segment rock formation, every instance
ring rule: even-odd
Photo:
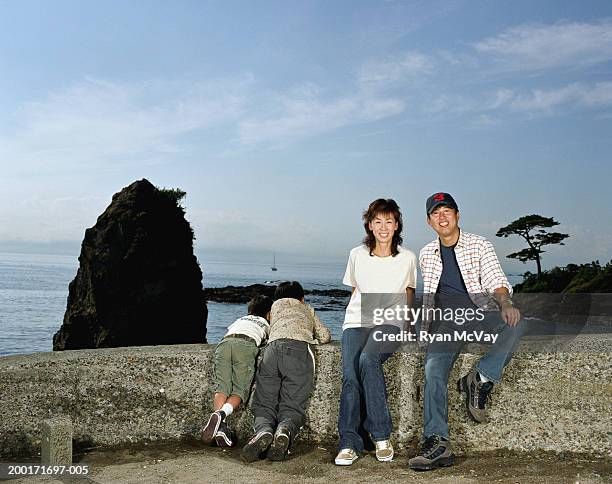
[[[210,288],[205,288],[203,292],[205,301],[235,304],[245,304],[252,298],[257,295],[265,295],[270,297],[274,296],[276,285],[256,284],[246,286],[230,286]],[[305,289],[306,302],[314,307],[318,311],[335,311],[345,308],[348,303],[351,293],[349,290],[335,289],[322,290],[314,289]]]
[[[53,350],[109,347],[190,343],[206,343],[207,307],[202,295],[202,273],[193,251],[193,232],[178,202],[184,193],[176,190],[160,190],[144,179],[135,182],[113,196],[111,204],[98,219],[95,226],[86,230],[79,258],[80,264],[76,277],[70,284],[67,308],[61,328],[53,337]]]
[[[263,295],[273,298],[276,287],[276,285],[253,284],[248,286],[228,286],[222,287],[206,288],[203,290],[203,294],[206,301],[220,302],[224,303],[241,304],[247,303],[254,297],[258,295]]]
[[[257,295],[263,295],[273,297],[277,285],[253,284],[248,286],[229,286],[209,288],[204,289],[204,298],[208,301],[239,304],[246,303],[252,298]],[[305,288],[304,295],[319,296],[331,298],[347,298],[351,296],[351,291],[339,289],[320,290],[316,289],[309,290]]]

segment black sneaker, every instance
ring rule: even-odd
[[[458,380],[458,391],[466,393],[466,406],[468,411],[468,415],[476,422],[480,423],[489,421],[486,409],[486,404],[490,399],[490,394],[494,385],[492,382],[481,382],[477,372],[474,370]]]
[[[262,454],[266,452],[273,440],[273,436],[271,432],[267,431],[261,431],[253,436],[249,442],[243,447],[241,454],[241,460],[247,463],[253,462],[259,459]]]
[[[235,434],[229,428],[226,422],[222,421],[214,438],[217,446],[222,447],[233,447],[236,442]]]
[[[226,415],[222,410],[218,410],[211,414],[207,423],[204,427],[201,432],[202,440],[206,445],[210,445],[213,441],[221,423],[225,419]]]
[[[287,456],[290,443],[290,430],[285,426],[279,426],[276,431],[274,435],[274,439],[272,444],[269,450],[267,455],[268,459],[275,461],[280,461],[284,460]]]
[[[422,443],[418,455],[409,460],[409,467],[414,470],[419,471],[423,471],[432,470],[439,467],[444,467],[453,465],[454,461],[454,457],[449,440],[436,436],[430,436]]]

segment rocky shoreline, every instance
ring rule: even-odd
[[[257,284],[246,286],[229,286],[214,288],[207,288],[203,290],[203,294],[206,301],[226,303],[241,304],[247,303],[251,298],[257,295],[264,295],[273,297],[277,285]],[[306,296],[311,296],[333,298],[329,301],[325,301],[329,304],[346,304],[351,294],[350,290],[334,289],[324,290],[315,289],[304,291]]]

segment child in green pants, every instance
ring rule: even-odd
[[[207,423],[202,430],[202,440],[209,445],[216,441],[217,446],[230,447],[235,444],[235,437],[224,420],[244,402],[248,399],[255,372],[256,359],[261,345],[265,342],[269,334],[269,328],[270,310],[273,303],[272,299],[266,296],[256,296],[248,303],[248,315],[240,318],[229,326],[223,339],[216,347],[214,353],[214,374],[215,378],[214,411],[210,416]]]

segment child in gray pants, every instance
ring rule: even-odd
[[[320,321],[313,308],[304,303],[304,292],[302,287],[297,281],[280,283],[276,290],[271,312],[269,343],[264,351],[262,360],[258,368],[252,406],[252,411],[255,417],[254,428],[255,434],[242,450],[241,459],[246,462],[253,462],[266,453],[269,460],[283,460],[286,456],[289,448],[305,421],[305,407],[313,386],[315,362],[310,344],[325,344],[331,340],[330,330]]]

